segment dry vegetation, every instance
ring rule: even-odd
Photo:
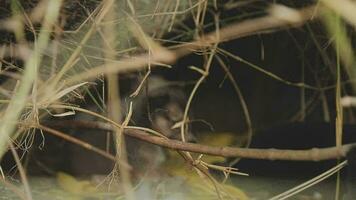
[[[113,171],[117,172],[121,194],[127,199],[135,199],[135,184],[132,180],[125,144],[123,138],[125,134],[147,142],[177,151],[180,157],[198,176],[199,184],[206,185],[210,198],[227,199],[249,199],[243,192],[215,179],[207,169],[221,170],[228,179],[230,174],[240,174],[237,169],[219,166],[204,161],[204,155],[214,155],[226,157],[315,161],[343,157],[353,144],[342,145],[341,139],[343,118],[341,97],[342,93],[341,71],[345,71],[352,81],[356,74],[352,67],[355,63],[353,47],[347,32],[346,28],[354,30],[356,26],[356,4],[350,0],[335,1],[331,0],[322,0],[301,8],[292,8],[272,3],[263,16],[241,17],[234,21],[227,23],[220,19],[218,13],[212,14],[213,31],[204,33],[205,16],[221,7],[233,10],[253,3],[256,1],[228,1],[223,4],[216,0],[185,0],[167,1],[153,0],[143,1],[121,0],[85,1],[88,5],[59,0],[39,1],[33,5],[23,5],[15,0],[11,3],[11,15],[2,18],[0,22],[2,30],[14,33],[15,40],[0,47],[2,58],[10,57],[23,61],[23,66],[9,65],[1,71],[3,79],[1,85],[0,157],[10,150],[16,162],[24,189],[11,184],[4,175],[0,180],[23,199],[32,199],[31,187],[16,149],[29,149],[36,131],[36,137],[52,134],[103,156],[117,164]],[[248,107],[238,85],[221,56],[225,56],[247,65],[264,75],[290,86],[313,90],[326,90],[330,87],[336,88],[337,110],[337,146],[322,149],[302,150],[266,150],[231,147],[218,147],[187,142],[185,138],[191,105],[197,91],[208,76],[214,59],[218,62],[226,74],[240,100],[247,130],[249,141],[252,136],[252,123]],[[336,84],[322,88],[301,82],[293,82],[285,79],[219,47],[219,44],[247,36],[270,33],[283,29],[296,28],[317,20],[324,24],[336,53],[337,65],[333,66],[336,72]],[[130,124],[130,117],[134,110],[131,106],[127,115],[122,119],[121,100],[117,83],[120,75],[141,70],[145,74],[140,85],[131,96],[136,96],[140,93],[153,68],[171,68],[177,60],[191,53],[201,54],[205,58],[204,66],[190,67],[192,72],[202,75],[195,83],[186,103],[182,120],[174,126],[180,130],[182,141],[172,140],[161,133],[148,127],[137,127]],[[61,124],[73,128],[80,127],[110,131],[114,136],[116,153],[113,155],[88,143],[82,141],[62,131],[56,130]],[[106,115],[90,111],[76,104],[95,83],[105,80],[106,93]],[[186,41],[164,40],[164,35],[172,31],[187,18],[193,18],[194,26],[190,31]],[[100,121],[63,121],[63,117],[74,115],[82,113],[100,118]],[[273,198],[282,199],[300,191],[299,187]],[[56,119],[50,128],[43,122],[50,116]],[[82,6],[83,13],[73,12],[71,6]],[[307,187],[323,179],[323,175],[306,184]],[[32,41],[26,40],[26,34],[29,30],[34,36]],[[342,164],[331,171],[333,173],[346,163]],[[351,85],[355,91],[354,80]],[[328,171],[324,177],[332,173]]]

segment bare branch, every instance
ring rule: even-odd
[[[183,142],[155,136],[149,134],[141,130],[125,129],[124,133],[129,136],[134,137],[143,141],[171,149],[176,150],[192,152],[211,155],[227,157],[236,157],[252,159],[277,160],[306,161],[318,161],[334,159],[345,157],[347,153],[352,147],[356,147],[356,143],[349,144],[338,147],[315,148],[303,150],[271,149],[246,148],[228,147],[217,147],[199,144]],[[108,123],[101,122],[83,121],[77,121],[63,122],[65,121],[47,122],[51,126],[55,126],[60,127],[64,125],[68,128],[69,127],[75,128],[82,127],[105,130],[112,130],[115,128]]]
[[[164,49],[158,51],[151,55],[149,54],[143,54],[123,59],[104,65],[95,67],[67,80],[67,84],[72,84],[76,82],[94,78],[103,73],[107,74],[118,73],[140,70],[149,64],[156,65],[173,64],[178,59],[200,49],[205,46],[205,47],[210,46],[216,43],[229,41],[235,39],[252,35],[269,32],[283,28],[300,26],[310,20],[314,19],[316,6],[309,6],[298,11],[293,9],[294,14],[299,16],[298,20],[293,21],[289,19],[283,19],[279,16],[272,14],[262,17],[254,19],[250,19],[242,22],[235,23],[219,29],[219,34],[216,34],[216,31],[213,31],[192,42],[172,47],[168,50]]]
[[[86,149],[94,152],[98,154],[115,162],[118,160],[112,155],[88,143],[82,141],[69,135],[54,129],[41,125],[35,125],[34,129],[35,128],[37,128],[56,136],[61,138],[65,139],[65,140],[80,146]],[[120,161],[120,164],[124,167],[128,169],[131,169],[131,166],[126,163],[121,163]]]

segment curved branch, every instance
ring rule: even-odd
[[[151,55],[149,54],[142,54],[112,62],[109,64],[98,66],[81,73],[66,80],[66,85],[71,85],[81,81],[95,78],[100,74],[110,74],[127,72],[140,70],[147,66],[150,62],[151,66],[173,64],[179,59],[204,47],[208,47],[216,43],[224,42],[248,36],[279,30],[283,28],[300,26],[311,20],[315,19],[318,13],[316,11],[316,5],[314,5],[298,10],[288,9],[298,16],[296,20],[285,19],[272,13],[266,16],[235,23],[219,29],[218,37],[215,30],[206,34],[194,41],[180,45],[178,45],[171,47],[163,48]]]

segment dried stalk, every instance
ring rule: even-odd
[[[10,142],[9,145],[10,149],[17,166],[17,168],[19,172],[23,186],[24,186],[25,196],[27,200],[31,200],[33,199],[27,176],[26,175],[25,169],[23,167],[19,156],[16,150],[15,149],[14,145]]]
[[[43,54],[42,56],[41,52],[47,47],[50,37],[50,33],[54,25],[57,20],[62,1],[58,0],[56,1],[50,1],[47,6],[44,18],[39,36],[33,51],[30,57],[26,62],[24,71],[18,88],[12,97],[10,102],[3,115],[0,125],[0,158],[3,156],[7,149],[6,149],[11,137],[13,136],[15,129],[15,123],[20,117],[26,105],[28,93],[35,91],[36,91],[35,84],[38,79],[38,68],[41,62]]]
[[[125,163],[127,165],[128,161],[125,141],[124,139],[123,128],[117,128],[114,132],[116,155],[117,162],[114,169],[118,171],[121,182],[121,189],[124,191],[125,199],[130,200],[135,200],[134,190],[131,181],[130,172],[128,168],[121,165],[121,163]],[[115,56],[117,48],[117,26],[111,22],[118,18],[116,10],[119,5],[114,0],[110,0],[105,2],[104,7],[108,7],[108,10],[103,20],[104,24],[103,29],[103,36],[104,56],[106,64],[110,64],[110,60],[115,60],[116,56]],[[107,77],[108,107],[107,111],[108,113],[108,117],[117,123],[121,123],[121,103],[119,87],[118,75],[114,74],[107,74],[106,79]],[[122,124],[127,124],[130,119],[128,116]],[[110,134],[107,134],[107,137],[110,138]]]

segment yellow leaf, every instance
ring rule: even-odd
[[[223,133],[209,133],[202,135],[201,134],[198,138],[199,143],[208,145],[213,146],[228,146],[232,145],[235,141],[236,137],[233,133],[225,132],[221,132]]]
[[[85,195],[89,193],[92,193],[96,191],[95,187],[91,185],[89,181],[80,181],[78,180],[74,177],[70,175],[63,172],[58,172],[57,175],[57,182],[60,187],[67,192],[73,193],[74,194]]]
[[[235,141],[236,136],[232,133],[227,132],[224,132],[220,133],[210,133],[202,135],[199,137],[198,138],[199,143],[202,144],[213,146],[217,146],[222,147],[227,146],[231,146]],[[225,162],[225,160],[226,158],[218,156],[204,155],[202,158],[203,161],[209,164],[221,162]]]

